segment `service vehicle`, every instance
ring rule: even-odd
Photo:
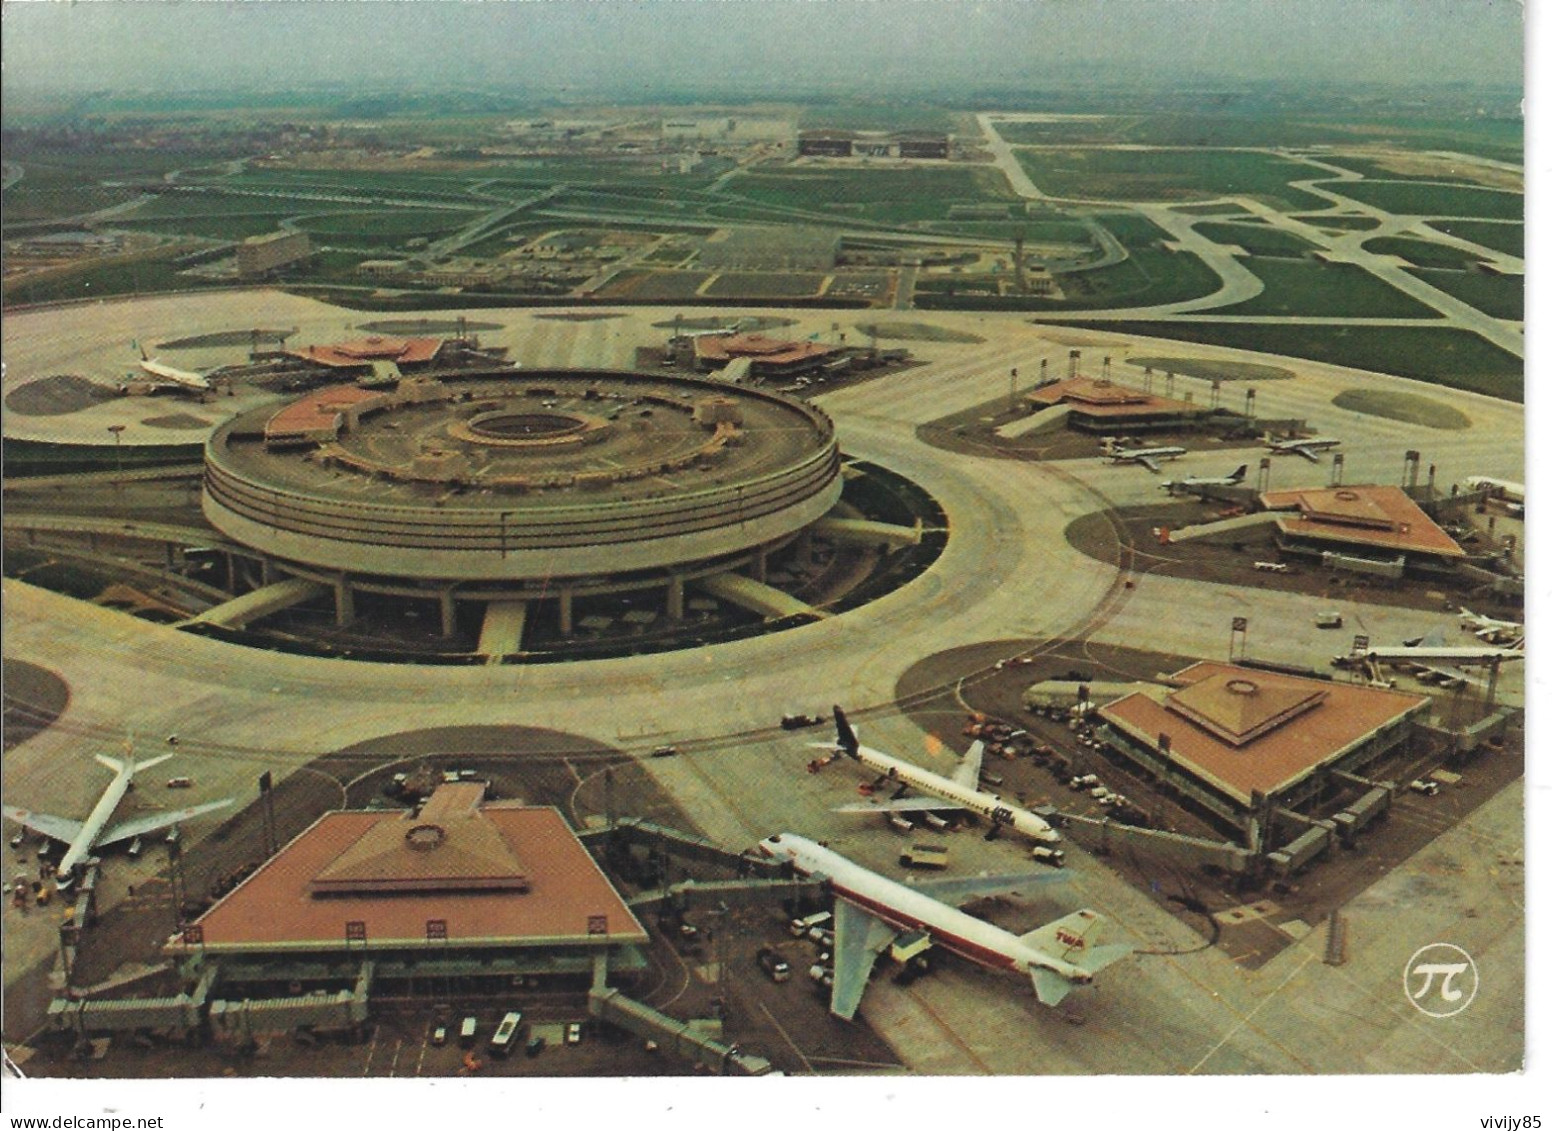
[[[949,848],[944,845],[921,843],[913,843],[900,854],[899,861],[902,866],[938,869],[946,868],[949,861]]]
[[[435,1047],[441,1047],[446,1044],[448,1033],[446,1024],[438,1024],[433,1031],[430,1040],[430,1044]]]
[[[1342,613],[1331,611],[1316,614],[1314,621],[1316,627],[1323,629],[1334,629],[1343,627],[1344,622]]]
[[[790,933],[795,937],[802,938],[811,928],[823,926],[833,918],[832,911],[822,911],[800,918],[794,918],[789,925]]]
[[[475,1041],[478,1027],[478,1019],[473,1015],[464,1017],[460,1025],[459,1036],[459,1043],[461,1047],[467,1048],[472,1047]]]
[[[539,1056],[545,1048],[547,1043],[543,1036],[533,1036],[527,1043],[525,1047],[525,1053],[530,1059]]]
[[[676,756],[679,752],[677,746],[666,744],[654,748],[650,753],[651,757],[658,758]]]
[[[1432,796],[1440,793],[1441,785],[1436,781],[1421,779],[1417,779],[1410,782],[1408,788],[1412,791],[1427,796]]]
[[[1030,855],[1032,859],[1056,867],[1064,867],[1065,854],[1063,850],[1051,848],[1044,845],[1035,845],[1031,850]]]
[[[769,945],[759,948],[756,954],[756,959],[762,970],[770,977],[773,982],[780,983],[789,980],[791,972],[789,963]]]
[[[578,1022],[572,1022],[567,1025],[565,1031],[565,1043],[569,1045],[577,1045],[581,1043],[582,1039],[582,1025]]]
[[[517,1037],[522,1018],[520,1011],[510,1011],[505,1014],[490,1041],[490,1050],[493,1055],[504,1056],[508,1055]]]

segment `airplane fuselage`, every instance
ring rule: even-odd
[[[127,768],[117,773],[83,822],[79,832],[69,845],[57,868],[59,876],[67,877],[90,856],[94,845],[130,787],[133,777],[133,770]]]
[[[1046,969],[1075,984],[1089,984],[1094,976],[1077,966],[1045,955],[1008,931],[974,917],[931,896],[869,870],[810,840],[788,832],[761,842],[762,850],[778,859],[787,859],[800,874],[825,876],[835,896],[902,930],[926,930],[936,944],[986,968],[1028,973],[1033,968]]]
[[[860,745],[857,751],[857,759],[865,766],[893,781],[906,785],[978,814],[999,825],[1005,825],[1032,839],[1048,843],[1058,842],[1062,838],[1048,822],[1028,810],[1007,804],[993,794],[971,788],[897,757]]]

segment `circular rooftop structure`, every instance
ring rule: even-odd
[[[242,414],[217,429],[206,446],[204,507],[208,520],[227,537],[271,557],[318,570],[429,582],[519,583],[679,569],[776,544],[825,515],[841,496],[840,458],[833,422],[813,406],[770,393],[692,377],[591,370],[452,373],[403,379],[391,390],[344,383]]]

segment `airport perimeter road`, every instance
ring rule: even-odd
[[[1217,586],[1143,578],[1130,590],[1118,569],[1080,555],[1063,537],[1068,522],[1114,502],[1158,494],[1154,475],[1086,460],[1054,464],[949,455],[916,439],[918,424],[1007,395],[1010,367],[1062,362],[1075,342],[1123,360],[1129,350],[1230,358],[1237,352],[1034,327],[1020,317],[931,316],[931,324],[981,335],[979,344],[908,342],[926,365],[821,397],[850,456],[882,463],[920,483],[943,504],[953,532],[939,561],[915,582],[858,610],[784,633],[691,651],[554,666],[418,667],[317,659],[220,644],[9,580],[4,581],[5,656],[58,672],[72,693],[60,722],[11,750],[3,762],[8,801],[74,814],[92,802],[91,752],[116,749],[129,731],[147,753],[178,733],[179,768],[197,780],[196,797],[251,796],[259,772],[292,773],[318,755],[381,736],[436,727],[511,725],[572,732],[638,755],[669,741],[683,754],[641,763],[710,838],[740,848],[782,828],[824,838],[869,864],[886,865],[899,842],[876,822],[830,812],[855,794],[856,778],[840,765],[813,776],[803,770],[823,732],[782,733],[775,724],[783,710],[819,711],[836,702],[855,712],[867,740],[945,769],[950,764],[892,704],[901,674],[939,651],[984,641],[1090,635],[1148,649],[1183,642],[1213,657],[1225,646],[1213,631],[1232,592]],[[1074,1026],[1037,1006],[1019,983],[949,970],[909,989],[876,985],[865,1008],[878,1025],[897,1007],[901,1021],[886,1028],[905,1062],[920,1071],[1264,1071],[1412,1067],[1401,1026],[1377,1033],[1370,1061],[1343,1060],[1322,1045],[1339,1025],[1338,1014],[1291,1033],[1309,979],[1325,970],[1299,967],[1319,946],[1309,939],[1251,977],[1218,953],[1134,958],[1073,1006],[1088,1022]],[[1517,407],[1430,387],[1427,396],[1460,407],[1478,423],[1468,431],[1416,434],[1370,417],[1351,421],[1329,406],[1333,392],[1361,384],[1420,390],[1409,382],[1283,360],[1299,377],[1262,386],[1263,410],[1303,405],[1316,426],[1353,442],[1355,466],[1393,469],[1382,481],[1395,482],[1407,446],[1436,450],[1447,474],[1511,473],[1522,434]],[[471,319],[501,324],[481,339],[508,346],[523,365],[629,365],[637,346],[661,342],[672,308],[580,321],[524,311],[466,311]],[[116,335],[137,323],[164,337],[258,324],[304,327],[303,342],[359,335],[363,317],[301,300],[250,301],[245,314],[225,299],[203,323],[185,307],[106,303]],[[1072,894],[1039,896],[1028,927],[1085,902],[1111,917],[1145,949],[1181,950],[1193,937],[1176,919],[1095,862],[1073,852]],[[7,913],[7,986],[49,961],[58,941],[47,915]],[[1008,870],[1024,862],[1017,844],[961,837],[963,867]],[[1339,974],[1377,996],[1392,979],[1381,956]],[[47,366],[48,326],[27,315],[30,356]],[[1281,594],[1255,613],[1257,626],[1300,615]],[[794,313],[793,336],[826,331],[834,314]],[[1411,625],[1406,610],[1372,611],[1373,625]],[[110,857],[109,904],[131,871]],[[1513,1023],[1502,1002],[1483,1001],[1483,1017]],[[110,349],[109,330],[93,347],[61,339],[60,350]],[[1208,457],[1193,454],[1172,467],[1204,473]],[[340,785],[318,777],[320,796],[335,804]],[[190,826],[191,853],[215,821]],[[1475,1064],[1493,1063],[1487,1050],[1460,1048]],[[1322,484],[1328,469],[1296,464]]]

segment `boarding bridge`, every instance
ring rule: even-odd
[[[607,1022],[645,1039],[655,1041],[668,1052],[699,1063],[723,1075],[766,1075],[772,1073],[772,1065],[765,1058],[743,1053],[737,1047],[698,1032],[693,1022],[680,1021],[626,996],[617,989],[595,987],[589,992],[588,1007],[590,1016]]]

